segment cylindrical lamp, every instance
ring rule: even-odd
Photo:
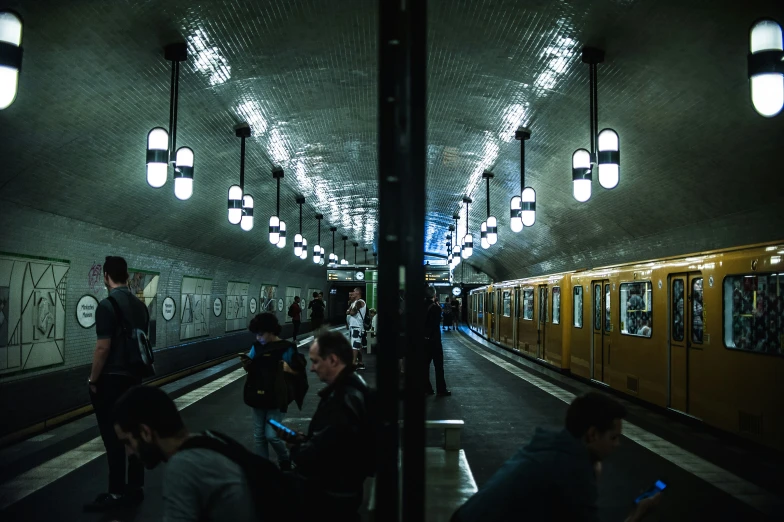
[[[497,243],[498,235],[497,230],[497,220],[494,216],[490,216],[487,220],[487,240],[489,245],[493,245]]]
[[[21,67],[23,51],[21,47],[23,23],[20,16],[11,10],[2,10],[0,14],[0,110],[6,109],[13,103],[17,95],[19,74]]]
[[[281,235],[280,236],[281,228],[281,222],[278,216],[272,216],[269,221],[269,242],[274,245],[276,245],[279,243]]]
[[[294,253],[296,257],[301,257],[302,252],[303,238],[301,234],[297,233],[295,236],[294,241]]]
[[[617,133],[612,129],[607,128],[601,131],[598,135],[597,145],[598,151],[598,170],[599,182],[602,187],[606,189],[613,189],[618,185],[620,177],[620,167],[619,138]]]
[[[194,154],[193,150],[187,147],[182,147],[177,150],[176,155],[174,174],[174,188],[175,196],[181,200],[187,200],[192,196],[193,192],[194,158]]]
[[[318,264],[320,260],[320,256],[321,248],[318,244],[314,246],[313,251],[313,263]]]
[[[167,131],[160,127],[155,127],[148,133],[147,148],[147,156],[146,160],[147,168],[147,181],[150,186],[154,188],[160,188],[166,183],[167,179],[169,154],[168,150],[169,142],[169,136]]]
[[[759,114],[765,117],[772,117],[778,114],[784,105],[784,57],[782,35],[782,28],[776,21],[769,19],[763,19],[755,23],[750,30],[750,53],[748,57],[748,74],[750,81],[752,103]]]
[[[522,224],[527,227],[533,226],[535,222],[536,210],[536,193],[531,187],[527,187],[522,191],[521,204],[521,216]]]
[[[464,238],[464,243],[461,254],[464,259],[470,258],[473,253],[473,235],[469,232]]]
[[[573,195],[576,200],[580,202],[585,202],[591,198],[591,183],[592,179],[591,160],[590,153],[585,149],[577,149],[573,154],[572,162],[573,180]]]
[[[243,195],[242,188],[238,185],[233,185],[229,188],[228,195],[228,221],[234,225],[241,223],[242,213],[242,203]]]
[[[480,229],[480,244],[483,249],[489,249],[490,245],[487,238],[487,223],[486,221],[481,224]]]
[[[308,256],[307,247],[307,241],[304,237],[302,240],[302,250],[300,256],[299,256],[301,260],[306,260]]]
[[[278,248],[284,248],[286,245],[286,223],[280,219],[279,226],[279,240],[277,244]]]
[[[520,196],[513,196],[510,201],[510,227],[513,232],[518,233],[524,229],[521,214],[521,209],[522,209]]]
[[[247,194],[243,196],[242,203],[242,215],[240,225],[242,229],[246,231],[250,231],[253,227],[254,220],[253,216],[253,212],[254,202],[252,196]]]

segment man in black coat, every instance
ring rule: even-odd
[[[444,357],[441,339],[441,308],[435,301],[436,293],[433,287],[427,286],[425,290],[424,313],[425,319],[424,342],[426,366],[425,367],[425,376],[427,384],[426,392],[429,396],[434,394],[432,385],[430,381],[430,368],[431,362],[434,364],[436,376],[436,389],[435,393],[440,397],[450,396],[451,392],[447,389],[444,374]]]
[[[371,392],[365,381],[353,371],[352,348],[345,336],[337,332],[326,332],[318,335],[310,350],[311,370],[328,386],[319,392],[320,401],[306,434],[299,433],[296,437],[290,437],[278,429],[279,436],[292,443],[291,457],[301,492],[314,520],[333,521],[359,521],[358,510],[362,504],[364,479],[373,473],[371,464],[375,452],[372,421]]]

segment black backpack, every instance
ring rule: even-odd
[[[122,330],[125,342],[125,349],[126,357],[129,367],[134,375],[143,378],[155,375],[154,364],[154,356],[150,340],[146,331],[140,328],[132,326],[125,317],[121,310],[118,303],[114,297],[110,296],[108,298],[114,310],[116,319],[118,324]],[[145,324],[149,325],[149,312],[146,305],[144,305],[146,316]]]
[[[249,368],[244,390],[244,403],[254,408],[287,411],[288,401],[288,386],[283,368],[283,353],[291,347],[290,343],[283,343],[282,347],[263,346],[259,342],[254,343],[255,355]]]
[[[248,483],[256,510],[257,520],[300,520],[301,514],[299,510],[302,504],[298,499],[296,483],[292,475],[283,473],[278,467],[269,460],[253,453],[236,441],[227,436],[217,432],[208,431],[204,434],[191,437],[180,447],[180,451],[192,449],[206,449],[217,452],[224,456],[236,464],[242,469]]]

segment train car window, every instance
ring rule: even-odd
[[[511,292],[505,290],[502,295],[503,311],[503,316],[507,317],[511,317]]]
[[[692,306],[691,327],[692,343],[697,344],[703,344],[703,315],[704,311],[703,306],[703,278],[696,278],[692,280],[692,294],[691,296]]]
[[[484,317],[483,309],[484,305],[483,303],[484,299],[484,295],[482,294],[477,294],[478,320],[482,321]]]
[[[548,294],[547,287],[539,287],[539,323],[546,323],[548,320],[548,307],[547,300]]]
[[[534,308],[534,289],[523,289],[523,320],[533,320]]]
[[[676,279],[673,281],[672,304],[672,339],[676,341],[684,341],[684,315],[685,311],[684,304],[684,283],[683,279]]]
[[[583,324],[583,286],[574,286],[574,299],[573,303],[574,323],[574,327],[582,328]]]
[[[784,354],[784,278],[784,274],[765,274],[763,275],[751,275],[729,276],[724,279],[723,289],[724,323],[724,343],[727,348],[753,352],[780,355]]]
[[[610,285],[606,283],[604,287],[605,289],[605,300],[606,298],[605,305],[605,331],[610,333],[611,329],[611,306]]]
[[[552,292],[552,324],[560,324],[560,287],[553,287]]]
[[[594,287],[594,330],[601,330],[601,304],[602,300],[601,291],[601,285],[597,283]]]
[[[630,335],[644,337],[651,337],[652,331],[652,286],[651,282],[637,282],[633,283],[624,283],[620,284],[620,311],[621,333],[626,335]]]

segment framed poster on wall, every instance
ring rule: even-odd
[[[180,339],[184,340],[209,335],[209,321],[213,312],[211,298],[212,279],[186,276],[182,280],[181,293],[181,310]]]

